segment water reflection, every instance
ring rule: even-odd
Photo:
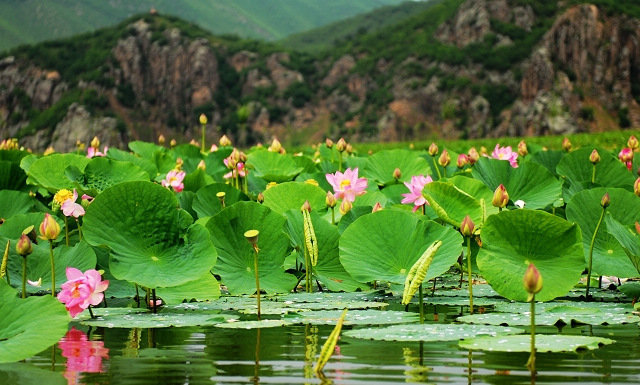
[[[109,349],[105,348],[103,341],[98,341],[90,340],[85,332],[78,330],[73,326],[62,339],[57,343],[62,352],[62,356],[66,358],[64,377],[68,380],[68,384],[80,384],[80,373],[99,373],[105,371],[101,360],[109,358]],[[55,362],[55,355],[52,362]]]

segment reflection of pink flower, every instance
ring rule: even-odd
[[[177,192],[181,192],[184,188],[183,180],[186,174],[184,171],[179,171],[173,170],[168,172],[164,180],[161,181],[161,185],[168,188],[171,187]]]
[[[99,157],[103,157],[106,156],[108,150],[108,146],[104,146],[104,152],[100,152],[98,148],[91,146],[87,148],[87,158]]]
[[[84,274],[78,269],[71,267],[67,267],[66,274],[68,281],[61,286],[62,291],[58,294],[57,298],[64,304],[69,312],[71,317],[75,317],[80,313],[91,305],[97,305],[103,300],[104,296],[103,292],[107,289],[110,281],[102,281],[102,277],[98,271],[94,269],[87,270]]]
[[[85,214],[85,211],[81,204],[76,203],[78,195],[76,189],[74,189],[72,199],[68,199],[63,202],[61,206],[64,215],[68,217],[71,216],[77,218]]]
[[[102,361],[103,358],[109,359],[109,349],[104,347],[104,341],[90,341],[84,332],[72,327],[62,339],[57,343],[62,352],[62,356],[67,358],[66,369],[64,375],[68,380],[70,384],[77,383],[78,373],[82,372],[89,373],[93,373],[104,372]]]
[[[512,150],[511,146],[503,147],[499,147],[499,144],[495,144],[497,145],[492,153],[492,158],[497,159],[504,160],[508,160],[510,164],[514,169],[518,167],[517,161],[518,153],[513,151]]]
[[[409,188],[409,192],[401,195],[405,198],[400,202],[404,204],[410,203],[414,204],[413,212],[417,211],[420,207],[428,203],[422,194],[422,191],[425,185],[433,181],[431,176],[417,175],[419,176],[412,176],[411,182],[404,182],[405,186]]]
[[[344,174],[338,170],[335,174],[326,174],[326,178],[333,188],[337,199],[345,199],[351,202],[355,201],[355,197],[365,194],[368,183],[366,178],[358,178],[358,169],[357,167],[352,170],[349,168],[345,170]]]

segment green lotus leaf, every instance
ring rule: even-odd
[[[289,210],[300,210],[305,201],[309,201],[312,210],[319,211],[326,209],[326,192],[319,187],[308,183],[292,182],[281,183],[267,189],[263,192],[264,198],[264,205],[270,208],[277,213],[282,214]]]
[[[425,198],[438,217],[455,227],[458,228],[467,214],[474,223],[477,232],[482,227],[486,218],[494,208],[491,203],[491,201],[484,198],[477,199],[457,187],[452,182],[436,181],[425,185],[423,192]]]
[[[385,311],[368,309],[370,310],[349,310],[344,322],[345,325],[371,325],[394,324],[404,324],[408,323],[419,322],[419,316],[417,313],[400,311]],[[335,325],[343,310],[324,310],[322,311],[309,311],[286,315],[285,314],[284,319],[292,323],[298,323],[316,325]]]
[[[555,309],[554,312],[563,311],[562,309],[570,309],[574,313],[582,313],[586,314],[593,313],[617,313],[619,314],[630,313],[634,310],[630,303],[610,302],[596,302],[574,301],[551,301],[549,302],[537,302],[535,308],[536,314],[540,313],[544,313]],[[494,312],[511,313],[525,313],[530,312],[530,303],[514,302],[503,302],[497,303],[494,307]]]
[[[93,157],[85,167],[83,171],[72,165],[67,167],[64,173],[77,189],[79,195],[86,194],[90,196],[95,197],[106,188],[125,181],[149,181],[149,174],[133,163],[114,160],[103,157]]]
[[[0,190],[0,218],[7,219],[19,214],[24,214],[32,210],[34,206],[34,199],[26,193],[12,190]]]
[[[193,219],[184,211],[179,209],[175,194],[163,187],[154,183],[133,181],[120,183],[106,189],[94,199],[87,209],[83,221],[83,231],[86,241],[95,246],[105,245],[110,248],[109,269],[116,278],[136,283],[142,286],[151,288],[176,286],[200,278],[212,268],[216,261],[217,253],[204,226],[196,224],[189,226]]]
[[[22,190],[25,186],[27,176],[24,170],[20,166],[21,160],[29,154],[27,151],[11,150],[0,150],[0,190]]]
[[[558,164],[557,169],[558,174],[565,177],[567,182],[571,186],[565,192],[565,200],[569,201],[574,194],[586,188],[592,181],[594,165],[589,161],[589,157],[594,148],[590,147],[585,147],[566,154]],[[600,148],[595,148],[599,153],[601,160],[595,166],[595,179],[593,183],[603,187],[616,187],[629,189],[631,190],[635,181],[632,173],[613,155],[607,151]]]
[[[289,254],[289,239],[283,231],[285,218],[267,207],[256,202],[239,202],[224,209],[210,219],[206,224],[218,253],[218,261],[215,267],[216,273],[220,274],[222,282],[232,294],[253,294],[256,290],[254,262],[254,251],[251,244],[245,239],[244,233],[249,230],[259,230],[258,246],[260,250],[258,258],[259,263],[258,268],[260,283],[260,288],[268,293],[289,292],[294,286],[296,282],[295,277],[286,273],[283,266],[285,257]]]
[[[302,173],[309,174],[313,174],[319,171],[316,164],[310,156],[300,156],[296,155],[292,157],[292,158],[296,164],[297,165],[303,168],[303,169]],[[320,174],[323,175],[325,174]]]
[[[600,337],[561,335],[537,335],[535,342],[536,351],[540,353],[545,352],[567,352],[583,350],[594,350],[606,345],[616,342],[610,339]],[[459,346],[464,349],[475,350],[510,352],[530,352],[531,346],[531,337],[528,335],[515,335],[513,336],[483,337],[459,341]]]
[[[442,241],[442,245],[437,252],[424,280],[429,280],[446,272],[457,260],[462,251],[462,236],[456,231],[449,227],[442,226],[432,221],[423,221],[411,213],[393,210],[384,210],[362,216],[352,223],[342,234],[339,245],[340,251],[340,259],[347,272],[356,280],[360,282],[371,282],[375,280],[387,281],[393,283],[404,284],[406,276],[413,265],[430,245],[437,240]]]
[[[332,188],[326,178],[326,174],[322,172],[307,173],[303,172],[296,177],[295,182],[304,182],[308,180],[313,180],[318,183],[318,187],[325,191],[332,191]],[[299,158],[298,156],[294,158]]]
[[[605,214],[605,222],[608,233],[612,235],[619,243],[625,251],[630,261],[640,275],[640,238],[634,227],[632,230],[633,225],[629,226],[625,226],[613,218],[612,214],[610,212]]]
[[[27,181],[28,184],[39,186],[53,194],[62,189],[73,190],[75,184],[66,177],[65,171],[69,166],[73,166],[82,172],[91,159],[83,156],[71,153],[65,154],[54,154],[37,159],[26,171],[28,176]],[[27,159],[26,156],[23,161]]]
[[[400,149],[384,150],[377,152],[369,157],[365,166],[361,172],[363,177],[367,177],[380,185],[386,185],[395,184],[396,180],[393,176],[394,171],[397,167],[401,173],[401,177],[397,180],[400,182],[410,181],[412,176],[423,175],[429,175],[431,172],[428,162],[415,151]]]
[[[156,315],[149,311],[141,311],[141,309],[123,308],[93,308],[93,312],[96,318],[92,319],[88,316],[88,312],[84,312],[77,317],[81,324],[97,327],[116,328],[156,328],[177,327],[200,326],[208,326],[230,321],[236,317],[226,314],[220,314],[214,311],[204,312],[197,312],[178,310],[171,308],[161,308]]]
[[[247,164],[249,168],[254,170],[255,175],[263,179],[268,182],[274,182],[279,183],[291,181],[300,173],[303,171],[303,167],[298,166],[294,160],[289,155],[263,150],[259,150],[253,152],[248,155]]]
[[[66,267],[74,267],[82,271],[96,268],[96,257],[91,247],[86,242],[82,241],[72,247],[64,245],[59,245],[54,248],[54,259],[56,279],[56,288],[60,288],[61,285],[67,281],[66,276]],[[39,244],[33,244],[33,252],[27,258],[27,279],[34,281],[42,279],[40,287],[28,285],[26,287],[28,293],[35,293],[48,290],[50,293],[51,285],[51,264],[49,243],[41,240]],[[20,287],[22,282],[23,258],[16,252],[14,247],[10,248],[8,271],[13,286]],[[17,240],[14,240],[11,245],[16,245]]]
[[[346,331],[342,335],[349,337],[385,341],[423,341],[427,342],[442,341],[454,341],[484,336],[500,336],[524,333],[523,329],[499,326],[466,325],[454,324],[411,324],[407,325],[395,325],[379,328],[363,328]]]
[[[0,379],[6,380],[6,383],[10,384],[31,385],[40,385],[44,384],[51,385],[67,385],[68,383],[67,379],[63,377],[63,372],[52,372],[50,368],[46,368],[41,366],[37,366],[30,363],[22,362],[13,363],[0,364]]]
[[[0,363],[15,362],[29,358],[56,343],[66,333],[70,318],[63,304],[50,295],[29,297],[25,299],[18,298],[16,290],[12,289],[4,280],[0,280],[0,325]]]
[[[208,153],[204,159],[205,161],[206,170],[207,174],[211,176],[217,182],[224,182],[223,176],[231,171],[225,166],[224,162],[224,158],[228,157],[232,151],[232,148],[221,148],[216,151]]]
[[[192,205],[193,210],[197,213],[199,218],[203,218],[208,216],[212,216],[218,213],[222,208],[222,203],[216,194],[223,191],[225,194],[224,198],[225,206],[229,206],[239,201],[246,201],[250,199],[241,191],[229,184],[215,183],[206,186],[202,188],[197,192]]]
[[[322,218],[313,211],[310,215],[318,245],[319,253],[317,265],[312,267],[313,274],[332,291],[353,291],[364,286],[353,279],[349,273],[345,270],[340,261],[338,245],[340,237],[337,227],[331,224]],[[287,219],[285,230],[291,240],[291,246],[297,251],[299,263],[304,267],[304,250],[305,246],[303,229],[304,227],[303,217],[301,211],[299,210],[290,210],[284,214]]]
[[[509,163],[505,161],[483,157],[478,160],[473,168],[472,175],[483,182],[491,191],[495,191],[500,184],[504,185],[511,201],[522,200],[526,203],[526,207],[530,209],[543,209],[562,197],[562,183],[555,178],[546,168],[533,162],[525,162],[517,168],[511,167]]]
[[[619,291],[624,294],[628,297],[634,299],[640,298],[640,283],[634,282],[628,282],[624,284],[617,287],[618,291]]]
[[[567,203],[566,212],[567,220],[578,223],[582,232],[582,237],[585,259],[588,264],[589,252],[591,243],[595,229],[602,213],[601,200],[605,193],[609,193],[610,203],[606,211],[612,218],[624,225],[634,224],[638,219],[637,214],[640,210],[640,200],[633,193],[621,188],[607,188],[601,187],[579,192]],[[600,275],[613,275],[619,277],[628,277],[637,276],[638,271],[628,258],[627,254],[613,235],[609,234],[607,223],[603,220],[594,241],[592,271]]]
[[[581,234],[577,225],[542,211],[532,210],[505,211],[488,217],[482,232],[482,245],[476,259],[481,274],[496,291],[508,299],[526,302],[528,294],[523,287],[523,277],[529,263],[533,263],[543,278],[543,289],[535,295],[537,301],[546,301],[567,294],[579,280],[585,265]]]
[[[180,158],[183,162],[183,170],[189,174],[197,170],[200,161],[204,159],[203,155],[201,152],[201,148],[188,143],[184,144],[181,144],[171,149],[169,153],[173,156],[174,160]]]
[[[161,298],[167,304],[178,304],[184,301],[190,301],[194,300],[199,301],[212,301],[218,299],[220,296],[220,286],[218,282],[212,274],[208,272],[197,280],[190,281],[180,285],[167,288],[160,287],[156,289],[156,296]]]
[[[14,246],[15,244],[24,230],[33,225],[34,232],[39,233],[39,227],[45,217],[45,214],[40,212],[35,212],[33,213],[20,214],[9,216],[1,227],[0,225],[0,236],[11,239]],[[57,240],[64,239],[64,222],[55,216],[52,216],[61,228],[61,233]]]
[[[542,165],[556,177],[558,177],[557,166],[562,158],[563,158],[566,152],[555,150],[547,150],[543,151],[538,151],[534,153],[529,157],[527,159],[532,162]]]
[[[129,149],[134,153],[139,155],[140,157],[151,160],[153,159],[156,153],[163,153],[167,150],[162,146],[150,142],[138,141],[132,141],[128,143]]]
[[[195,193],[205,186],[215,183],[213,178],[204,171],[205,170],[197,169],[195,171],[186,174],[183,181],[184,187],[184,191],[190,191]]]
[[[108,158],[119,161],[129,162],[139,167],[147,173],[149,177],[148,179],[151,180],[155,179],[158,174],[158,170],[155,164],[149,159],[143,158],[139,155],[114,148],[110,148],[108,152]]]
[[[364,206],[373,207],[376,203],[380,203],[381,206],[384,207],[386,206],[388,200],[386,195],[379,191],[367,191],[366,193],[360,196],[356,197],[355,201],[353,202],[353,206]]]
[[[268,320],[254,321],[243,321],[235,322],[219,323],[214,325],[215,327],[231,329],[257,329],[264,328],[279,327],[289,325],[291,324],[285,320],[281,320],[273,319],[274,320],[266,319]]]

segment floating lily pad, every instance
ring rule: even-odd
[[[536,335],[535,344],[537,352],[567,352],[585,350],[594,350],[606,345],[614,343],[615,341],[607,338],[584,336],[560,335]],[[459,346],[464,349],[489,351],[512,352],[530,352],[531,346],[531,340],[529,335],[516,335],[514,336],[482,337],[473,339],[463,340],[459,342]]]
[[[253,329],[266,328],[279,327],[283,326],[290,325],[290,323],[284,320],[278,319],[276,320],[247,321],[230,322],[224,323],[219,323],[214,325],[215,327],[231,329]]]
[[[482,232],[483,245],[477,256],[477,263],[482,275],[497,292],[509,299],[526,302],[528,295],[523,286],[523,277],[529,263],[533,263],[539,271],[543,279],[543,288],[536,296],[536,300],[545,301],[567,294],[580,279],[585,264],[580,231],[577,225],[545,212],[534,210],[505,211],[488,217]]]
[[[536,325],[543,325],[552,326],[558,324],[573,324],[606,325],[640,323],[640,317],[627,313],[618,313],[602,311],[595,311],[592,309],[582,309],[565,306],[559,306],[540,314],[536,314],[535,319]],[[496,325],[525,326],[530,325],[530,313],[489,313],[487,314],[477,314],[458,317],[457,321],[466,323]]]
[[[75,166],[78,170],[83,171],[85,167],[91,160],[84,156],[71,153],[66,154],[53,154],[39,158],[33,163],[29,167],[27,171],[27,183],[38,186],[54,194],[61,189],[73,190],[75,184],[66,177],[65,171],[68,166]]]
[[[0,378],[8,384],[33,385],[40,385],[44,384],[51,385],[67,385],[68,383],[67,379],[63,377],[63,372],[52,372],[50,368],[46,368],[41,366],[36,366],[31,363],[21,362],[6,364],[0,364]]]
[[[423,301],[425,304],[436,305],[461,306],[468,306],[469,304],[468,291],[466,298],[460,297],[447,297],[443,296],[425,297]],[[494,305],[503,301],[507,302],[507,300],[500,300],[502,299],[476,297],[475,286],[474,287],[474,299],[473,297],[474,306],[490,306]],[[425,287],[425,292],[429,292],[427,287]],[[414,297],[413,302],[418,301]]]
[[[72,164],[65,169],[65,175],[74,185],[77,189],[79,195],[85,194],[94,197],[107,188],[121,182],[128,181],[149,181],[149,174],[133,163],[114,160],[103,157],[93,157],[82,171]]]
[[[392,150],[383,150],[376,153],[367,158],[367,162],[362,172],[362,176],[372,179],[379,185],[387,185],[397,182],[393,176],[394,171],[397,167],[401,173],[400,182],[410,181],[412,176],[431,174],[431,169],[428,163],[424,158],[420,157],[419,152],[401,149],[394,149]]]
[[[182,311],[171,309],[162,309],[156,314],[149,311],[137,309],[109,308],[93,308],[93,312],[96,318],[91,319],[86,311],[81,314],[78,319],[82,324],[96,327],[119,328],[153,328],[176,327],[199,326],[208,326],[234,319],[233,315],[220,314],[212,312],[204,312]]]
[[[277,213],[282,214],[289,210],[300,210],[305,201],[309,201],[312,211],[321,211],[326,209],[326,192],[319,187],[307,183],[293,182],[289,182],[276,185],[267,189],[263,192],[264,198],[264,204]]]
[[[116,278],[136,283],[142,286],[151,288],[176,286],[200,278],[212,268],[216,261],[217,253],[205,228],[197,224],[190,225],[192,218],[184,211],[179,209],[175,194],[162,186],[149,182],[134,182],[120,183],[105,190],[93,200],[87,209],[83,221],[83,231],[86,241],[95,246],[104,245],[110,247],[109,269]]]
[[[299,173],[303,171],[303,167],[298,166],[294,160],[289,155],[263,150],[259,150],[249,153],[247,161],[247,165],[254,170],[255,175],[269,182],[281,183],[293,180]]]
[[[51,296],[35,296],[22,299],[17,297],[17,291],[11,288],[4,280],[0,280],[0,325],[0,363],[20,361],[29,358],[56,343],[67,331],[69,316],[63,304]]]
[[[393,324],[402,324],[415,322],[419,322],[419,317],[418,313],[397,311],[365,310],[349,310],[344,325],[370,325]],[[285,316],[285,320],[295,323],[318,325],[335,325],[343,311],[332,310],[326,311],[310,311],[287,315]]]
[[[408,325],[394,325],[382,328],[364,328],[345,331],[342,335],[355,338],[390,341],[452,341],[478,337],[483,336],[498,336],[523,333],[524,329],[498,326],[447,324],[412,324]]]
[[[580,309],[581,312],[586,313],[600,313],[602,312],[623,314],[632,312],[633,308],[630,303],[616,303],[573,301],[551,301],[553,302],[536,303],[535,309],[537,313],[544,313],[551,310],[551,309],[568,307],[572,309]],[[503,302],[495,304],[494,311],[497,312],[520,313],[530,312],[530,303]]]

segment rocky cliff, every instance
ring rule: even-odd
[[[337,56],[311,57],[254,45],[228,46],[214,39],[190,38],[179,29],[157,22],[149,15],[130,24],[117,40],[106,63],[100,68],[104,81],[71,81],[62,77],[56,68],[40,68],[15,57],[0,58],[0,137],[22,137],[22,142],[38,151],[52,145],[58,152],[73,149],[77,140],[87,142],[97,134],[105,144],[123,148],[130,139],[154,140],[159,133],[186,141],[199,138],[198,116],[203,112],[209,117],[208,143],[225,133],[244,146],[274,137],[299,143],[320,141],[326,136],[347,135],[353,140],[407,140],[435,135],[447,138],[517,136],[569,133],[640,125],[640,19],[607,12],[593,4],[558,7],[551,16],[541,14],[532,6],[506,0],[467,0],[428,37],[451,52],[462,52],[471,57],[463,60],[443,60],[429,54],[415,55],[408,51],[401,61],[361,49]],[[508,67],[498,67],[475,53],[482,49],[498,53],[521,47],[522,42],[540,31],[543,24],[545,29],[529,50]],[[38,112],[63,111],[53,123],[43,124]],[[83,97],[71,104],[65,96],[75,90]],[[365,63],[374,61],[367,71],[361,70]],[[101,101],[85,97],[89,91]],[[94,106],[83,105],[85,100],[93,101]]]

